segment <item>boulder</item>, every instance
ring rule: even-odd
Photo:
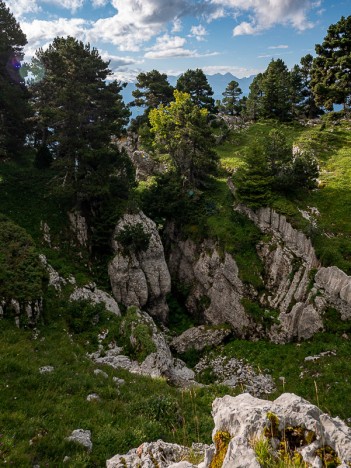
[[[272,402],[255,398],[247,393],[234,397],[226,396],[222,398],[218,398],[214,401],[212,413],[214,417],[215,427],[213,431],[213,440],[220,431],[227,431],[230,435],[230,440],[223,464],[223,468],[259,467],[253,448],[254,441],[264,438],[264,430],[267,425],[267,413],[271,414],[277,423],[279,432],[283,433],[287,427],[300,427],[314,435],[309,442],[305,442],[297,451],[301,453],[304,461],[311,464],[315,462],[317,449],[329,445],[337,454],[343,463],[351,463],[351,429],[338,418],[333,418],[321,412],[318,408],[297,395],[285,393]]]
[[[83,446],[85,448],[90,452],[92,449],[93,445],[91,439],[91,430],[77,429],[73,431],[72,432],[70,436],[66,438],[66,440],[71,441]]]
[[[74,301],[87,300],[93,304],[98,304],[103,303],[106,309],[111,312],[120,317],[120,311],[119,307],[117,303],[113,297],[107,293],[97,288],[95,283],[92,282],[80,288],[76,288],[70,296],[70,301]]]
[[[206,449],[208,449],[208,446],[203,444],[194,444],[191,448],[158,440],[159,441],[147,443],[147,441],[137,448],[130,450],[126,455],[117,455],[106,461],[106,468],[137,468],[141,467],[148,468],[153,468],[156,466],[159,468],[173,467],[174,468],[187,468],[195,466],[185,460],[192,454],[196,454],[198,456],[204,455]]]
[[[144,307],[149,314],[158,318],[163,321],[166,321],[168,313],[168,307],[166,301],[166,295],[170,292],[171,286],[170,276],[164,255],[164,251],[162,243],[156,227],[156,224],[143,213],[141,212],[134,214],[126,214],[118,223],[115,229],[112,244],[114,252],[114,257],[110,263],[108,269],[113,294],[117,301],[122,303],[126,306],[131,306]],[[119,234],[129,227],[141,226],[145,235],[149,237],[148,247],[144,250],[139,250],[127,249],[117,239]]]
[[[317,407],[295,394],[285,393],[273,401],[264,400],[253,397],[247,392],[236,397],[227,396],[215,399],[211,408],[215,426],[212,435],[214,445],[208,446],[202,446],[201,450],[205,452],[204,461],[197,465],[198,468],[207,468],[218,466],[225,468],[261,468],[255,453],[255,446],[259,441],[267,443],[271,454],[278,456],[277,450],[282,447],[281,442],[291,441],[287,446],[301,455],[303,461],[316,468],[323,465],[319,454],[321,449],[333,450],[339,461],[338,466],[348,467],[351,462],[351,428],[338,418],[333,418],[324,413]],[[125,455],[118,455],[107,461],[107,468],[150,468],[156,465],[162,468],[188,468],[193,466],[187,459],[190,450],[189,448],[158,441],[144,444],[137,449],[132,449]],[[293,438],[288,439],[291,433]]]
[[[133,373],[155,377],[164,377],[171,383],[178,386],[184,387],[196,385],[194,378],[195,374],[191,369],[187,368],[184,362],[173,357],[163,333],[158,330],[153,320],[147,313],[140,311],[136,311],[136,318],[133,325],[143,324],[147,327],[150,333],[151,339],[155,347],[155,351],[151,353],[140,363],[131,359],[123,354],[123,349],[114,344],[107,350],[101,349],[90,355],[91,359],[98,364],[106,364],[111,366],[116,369],[123,368]]]
[[[224,327],[198,326],[200,327],[193,327],[187,330],[179,336],[174,338],[170,344],[171,348],[175,350],[179,355],[191,349],[198,351],[200,351],[205,348],[218,346],[225,338],[231,334],[231,329]]]

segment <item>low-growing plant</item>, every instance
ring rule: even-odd
[[[142,223],[133,224],[127,224],[116,234],[115,239],[121,244],[123,249],[126,254],[144,252],[148,249],[151,235],[144,230]]]

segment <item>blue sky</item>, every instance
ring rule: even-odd
[[[157,69],[168,74],[176,75],[189,69],[201,68],[208,74],[230,72],[239,78],[264,71],[271,59],[281,58],[290,68],[308,53],[314,53],[314,44],[322,42],[329,25],[338,21],[341,16],[351,15],[351,0],[132,0],[5,0],[27,36],[26,59],[30,59],[38,47],[45,47],[57,36],[71,35],[98,48],[103,58],[111,60],[110,67],[117,79],[132,81],[139,72]]]

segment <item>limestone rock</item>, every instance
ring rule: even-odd
[[[91,430],[77,429],[71,432],[71,435],[65,440],[72,441],[81,445],[87,449],[89,451],[91,451],[93,446],[91,439]]]
[[[226,431],[230,433],[231,439],[223,465],[223,468],[259,467],[251,444],[252,440],[262,438],[264,428],[267,423],[267,412],[273,413],[279,419],[279,431],[289,426],[298,426],[314,432],[316,436],[316,440],[310,444],[298,450],[302,454],[304,461],[312,464],[315,460],[315,450],[327,444],[334,449],[343,463],[351,462],[351,429],[338,418],[331,418],[328,414],[323,414],[318,408],[302,398],[293,394],[285,393],[272,402],[255,398],[248,394],[242,394],[236,397],[226,396],[215,400],[213,404],[213,413],[215,425],[213,436],[219,431]]]
[[[100,369],[95,369],[94,371],[94,375],[99,375],[103,377],[104,378],[108,378],[108,374]]]
[[[241,301],[244,296],[245,288],[238,275],[238,268],[234,259],[229,253],[225,253],[224,258],[220,256],[214,243],[208,239],[198,246],[190,239],[184,241],[178,238],[170,229],[168,233],[172,241],[172,246],[168,262],[172,276],[185,285],[191,286],[186,306],[190,311],[199,315],[199,310],[205,322],[216,325],[228,323],[238,336],[245,336],[251,324],[250,320],[245,311]]]
[[[101,349],[94,353],[90,354],[90,358],[96,363],[109,365],[116,369],[123,368],[133,373],[155,377],[163,377],[170,381],[172,384],[183,387],[196,385],[194,378],[195,374],[191,369],[187,368],[184,362],[173,357],[163,333],[158,330],[152,318],[146,312],[136,311],[137,323],[142,323],[147,326],[150,331],[151,337],[157,351],[150,353],[141,363],[133,361],[128,357],[123,354],[123,349],[115,345],[106,350]]]
[[[77,210],[74,210],[70,212],[69,211],[68,215],[72,231],[73,231],[76,237],[79,244],[85,248],[88,244],[88,225],[85,217]]]
[[[39,368],[39,373],[42,374],[52,373],[54,371],[54,367],[49,365],[48,366],[44,366]]]
[[[106,309],[111,312],[120,317],[120,311],[119,307],[117,303],[113,297],[107,293],[97,288],[95,283],[92,282],[80,288],[76,288],[70,296],[70,301],[88,300],[93,304],[103,303]]]
[[[129,468],[153,468],[156,466],[160,468],[172,467],[175,468],[188,468],[194,466],[185,460],[189,457],[191,452],[202,455],[209,446],[202,444],[193,444],[192,448],[164,442],[165,441],[159,440],[158,441],[149,443],[145,442],[140,447],[130,450],[126,455],[117,455],[106,462],[106,468],[125,468],[126,466]]]
[[[320,266],[310,239],[305,234],[298,230],[293,228],[284,215],[279,214],[272,209],[267,207],[261,208],[255,212],[242,204],[236,205],[236,210],[244,214],[256,224],[263,232],[272,233],[278,235],[288,248],[299,257],[303,258],[308,265],[312,268],[316,268]]]
[[[181,354],[191,349],[196,349],[194,350],[200,351],[207,347],[213,347],[218,345],[223,342],[226,337],[230,335],[231,331],[230,329],[223,327],[213,328],[215,327],[198,326],[200,327],[193,327],[187,330],[179,336],[173,339],[170,345],[177,353]]]
[[[130,306],[145,307],[146,311],[151,315],[159,318],[164,321],[167,319],[168,311],[168,307],[166,303],[166,295],[170,292],[171,286],[170,276],[167,265],[165,261],[163,246],[155,224],[152,220],[148,218],[141,212],[134,214],[128,214],[124,215],[115,228],[114,237],[112,243],[115,255],[108,268],[113,294],[117,301],[122,303],[126,306]],[[141,224],[145,234],[149,235],[149,244],[146,251],[134,251],[125,252],[124,248],[116,239],[116,235],[129,226],[136,226]]]
[[[86,399],[89,402],[95,401],[99,401],[100,400],[100,396],[99,395],[95,393],[92,393],[88,395]]]
[[[323,321],[321,315],[312,304],[298,303],[293,306],[293,307],[289,313],[281,313],[279,317],[280,323],[279,327],[273,326],[269,333],[269,338],[274,342],[279,343],[283,343],[291,341],[295,338],[299,340],[303,340],[311,338],[316,333],[323,330]]]
[[[39,258],[42,264],[46,270],[49,276],[49,286],[51,286],[58,292],[60,292],[65,285],[70,284],[75,284],[75,280],[72,276],[66,279],[66,278],[61,277],[57,271],[49,264],[47,259],[45,255],[41,254],[40,253]]]
[[[315,278],[317,287],[322,288],[325,292],[325,296],[328,302],[339,310],[341,314],[341,318],[344,320],[351,320],[351,277],[335,266],[332,267],[322,268],[318,271]]]
[[[231,358],[229,359],[224,356],[212,356],[211,353],[200,359],[194,369],[197,376],[206,370],[210,370],[211,374],[215,376],[215,383],[226,385],[232,387],[237,387],[244,388],[246,392],[249,392],[254,395],[259,396],[272,393],[276,390],[274,382],[270,375],[256,372],[251,365],[250,365],[242,359]]]

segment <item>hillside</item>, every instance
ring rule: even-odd
[[[73,287],[68,283],[59,294],[51,285],[45,292],[43,311],[37,325],[16,329],[12,315],[6,315],[1,324],[1,424],[2,430],[0,456],[3,463],[19,466],[41,465],[61,466],[65,457],[69,457],[68,466],[104,466],[105,460],[144,442],[158,439],[188,445],[194,442],[209,442],[212,425],[210,414],[211,404],[215,397],[240,393],[249,383],[243,380],[233,387],[215,383],[221,381],[213,368],[208,366],[197,372],[196,379],[207,386],[179,389],[169,386],[164,377],[155,379],[93,362],[86,355],[97,350],[100,335],[108,329],[109,333],[102,343],[106,353],[110,342],[124,346],[128,355],[144,359],[149,341],[147,328],[141,328],[137,348],[130,347],[122,331],[131,325],[121,325],[121,318],[98,309],[91,310],[83,303],[78,307],[67,301]],[[330,415],[351,418],[350,407],[346,396],[350,391],[350,321],[340,320],[336,309],[329,306],[323,316],[324,330],[307,339],[283,344],[270,343],[261,332],[253,341],[241,338],[239,331],[229,334],[222,345],[199,350],[190,349],[180,355],[192,369],[201,357],[209,359],[240,360],[240,366],[251,365],[256,375],[271,375],[275,386],[264,397],[272,399],[284,391],[296,393],[317,404]],[[299,229],[311,237],[318,258],[323,266],[336,265],[350,275],[351,269],[351,248],[349,211],[350,201],[350,122],[344,121],[339,124],[329,123],[311,127],[287,124],[279,127],[294,145],[311,144],[317,154],[321,168],[319,189],[276,199],[273,207]],[[84,246],[79,245],[68,225],[64,205],[48,198],[48,182],[51,178],[51,170],[41,171],[28,164],[2,163],[0,191],[3,214],[25,229],[33,238],[37,251],[43,253],[62,277],[74,276],[79,286],[94,280],[102,287],[107,285],[105,272],[88,266]],[[265,140],[275,123],[261,122],[231,132],[227,140],[217,148],[223,172],[208,186],[191,222],[183,225],[182,239],[188,238],[200,246],[204,238],[215,241],[218,251],[232,255],[238,263],[240,280],[262,292],[263,265],[255,247],[257,243],[268,240],[252,223],[233,210],[233,198],[226,180],[241,164],[248,142],[255,136]],[[195,315],[186,309],[184,284],[174,284],[167,300],[170,308],[168,337],[174,337],[195,324],[202,323],[201,313],[209,304],[204,302]],[[251,314],[258,330],[275,323],[277,312],[265,310],[252,300],[245,303],[246,313]],[[78,426],[92,432],[93,450],[88,452],[66,439]],[[140,183],[136,191],[139,199],[146,199],[145,211],[151,210],[148,184]],[[312,229],[302,212],[311,212],[310,207],[317,207],[318,213]],[[43,221],[50,227],[50,243],[44,236]],[[122,320],[135,320],[122,307]],[[87,396],[97,393],[99,400],[86,401]],[[52,366],[52,372],[39,371],[46,366]]]

